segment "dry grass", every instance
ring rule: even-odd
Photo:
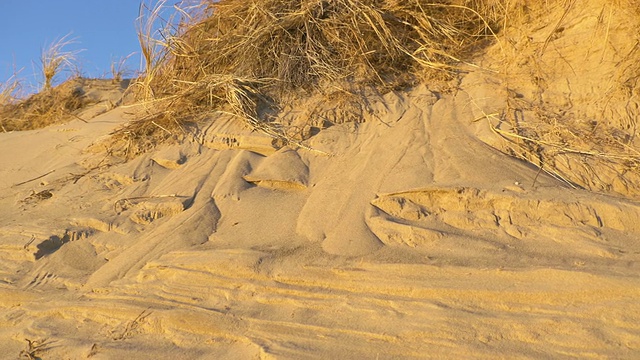
[[[598,191],[635,195],[640,195],[639,183],[640,165],[640,148],[635,140],[636,129],[626,129],[612,126],[594,119],[588,122],[575,118],[561,110],[551,108],[542,104],[517,102],[519,104],[511,104],[508,111],[503,114],[503,119],[512,124],[512,130],[508,131],[495,130],[502,136],[507,137],[510,141],[510,147],[515,155],[534,164],[554,176],[573,186]],[[532,113],[532,119],[518,117],[518,113]]]
[[[162,39],[162,34],[158,33],[168,27],[167,23],[162,18],[161,13],[165,6],[166,0],[159,0],[153,7],[143,2],[140,3],[138,18],[136,20],[136,27],[138,39],[141,51],[141,60],[143,67],[143,76],[138,78],[133,84],[133,90],[139,100],[146,101],[153,99],[153,90],[150,84],[155,81],[156,75],[160,69],[160,65],[164,62],[166,53],[164,49],[165,42]]]
[[[57,76],[64,71],[74,71],[74,62],[77,54],[80,50],[69,51],[64,48],[76,42],[67,35],[54,41],[41,51],[41,68],[43,80],[43,85],[41,91],[25,98],[21,96],[21,82],[16,74],[6,82],[0,86],[0,130],[4,132],[35,129],[44,127],[51,124],[63,122],[76,117],[75,111],[87,105],[89,101],[84,95],[82,88],[83,80],[76,75],[57,86],[53,86]]]
[[[46,352],[51,345],[46,339],[42,340],[35,340],[33,341],[29,339],[24,339],[27,343],[24,350],[21,351],[19,355],[19,359],[35,360],[40,359],[40,355],[44,352]]]
[[[6,106],[10,104],[14,103],[19,99],[22,88],[22,82],[17,72],[4,82],[0,84],[0,107]]]
[[[640,14],[635,3],[627,2],[608,2],[588,8],[585,1],[570,0],[549,2],[548,6],[532,3],[513,20],[505,36],[515,40],[509,45],[501,76],[507,90],[506,106],[503,111],[485,116],[494,132],[506,140],[505,148],[510,153],[539,167],[544,171],[574,187],[635,197],[640,196],[640,141],[637,124],[640,111],[640,36],[628,33],[627,28],[636,29],[640,24]],[[582,33],[564,29],[582,19],[590,12],[600,16],[590,29]],[[572,46],[573,42],[584,41],[583,34],[591,34],[590,42],[584,46]],[[534,35],[534,26],[543,30]],[[538,42],[530,41],[535,36],[540,37]],[[542,27],[536,21],[546,24]]]
[[[75,39],[69,39],[70,33],[58,39],[55,40],[41,51],[41,68],[43,79],[43,85],[42,90],[48,90],[52,88],[55,77],[61,72],[65,70],[73,70],[76,56],[81,50],[65,50],[66,47],[75,43]]]
[[[525,110],[521,103],[516,111],[506,111],[502,113],[485,115],[493,132],[508,141],[507,148],[512,155],[532,163],[545,172],[574,188],[585,188],[590,190],[625,194],[638,195],[637,183],[640,166],[640,148],[632,145],[630,136],[621,131],[606,127],[599,129],[596,121],[579,127],[561,116],[539,107],[527,107],[527,111],[535,112],[536,120],[529,122],[518,120],[509,115]],[[509,123],[514,124],[504,130],[500,124]]]
[[[126,63],[129,59],[134,53],[132,53],[124,57],[122,57],[117,60],[112,60],[111,65],[111,77],[113,84],[120,83],[123,79],[129,72],[126,66]]]
[[[84,96],[82,88],[83,79],[79,78],[74,78],[48,90],[44,90],[25,99],[2,104],[0,104],[0,129],[5,132],[35,129],[44,127],[52,124],[59,123],[75,118],[75,111],[84,107],[91,101]]]
[[[363,93],[362,88],[389,89],[413,84],[423,79],[455,75],[466,59],[491,36],[492,31],[480,12],[496,10],[492,7],[479,7],[480,1],[416,0],[407,1],[385,0],[303,0],[223,0],[205,1],[189,9],[178,9],[179,21],[166,21],[165,31],[154,34],[152,25],[160,18],[160,8],[142,8],[138,32],[146,67],[145,76],[137,81],[135,93],[145,106],[140,118],[117,134],[128,144],[158,136],[147,145],[159,140],[178,139],[188,133],[186,126],[213,112],[232,113],[251,127],[287,142],[291,140],[276,119],[283,100],[288,97],[335,93],[335,87],[349,94]],[[132,155],[146,149],[144,145],[136,148],[127,147],[127,152]]]

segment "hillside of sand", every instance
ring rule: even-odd
[[[504,64],[506,42],[490,46],[477,61],[483,67],[467,74],[451,92],[440,92],[426,84],[371,97],[369,110],[359,122],[336,123],[313,133],[303,146],[281,146],[268,135],[253,130],[231,115],[217,117],[186,142],[159,147],[125,162],[108,151],[112,132],[131,120],[133,105],[122,105],[104,112],[97,103],[79,119],[37,130],[0,133],[0,333],[2,358],[83,359],[214,359],[607,358],[634,358],[640,355],[640,232],[637,172],[622,173],[610,158],[566,151],[555,167],[513,157],[532,143],[513,143],[517,125],[490,115],[511,107],[510,98],[533,105],[519,109],[529,128],[547,129],[549,117],[541,117],[539,98],[545,99],[546,110],[561,108],[580,115],[625,113],[633,126],[621,127],[613,120],[601,128],[620,128],[621,138],[630,133],[626,148],[635,148],[637,108],[615,96],[612,85],[601,80],[617,77],[626,56],[638,47],[629,40],[625,23],[609,26],[607,46],[582,47],[602,23],[604,4],[593,4],[564,15],[561,8],[540,19],[527,38],[512,38],[523,49],[497,73],[490,64]],[[294,122],[309,110],[302,103],[282,115]],[[534,67],[526,54],[547,48]],[[539,159],[551,159],[548,148],[541,148]]]

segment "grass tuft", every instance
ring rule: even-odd
[[[276,119],[283,100],[292,97],[307,97],[314,94],[332,94],[336,86],[351,94],[367,93],[361,89],[387,90],[413,84],[426,78],[445,78],[457,74],[475,49],[487,43],[494,32],[481,11],[472,8],[474,1],[426,0],[302,0],[205,0],[189,8],[175,8],[175,17],[166,22],[163,31],[153,33],[154,25],[159,21],[163,0],[154,8],[142,6],[138,33],[146,68],[144,76],[136,82],[138,100],[144,105],[139,119],[117,133],[129,139],[140,139],[158,136],[158,140],[177,139],[188,133],[184,128],[212,113],[233,114],[250,127],[290,143],[292,139]]]
[[[16,102],[20,97],[20,93],[22,90],[22,81],[19,76],[19,71],[14,73],[11,77],[4,82],[0,84],[0,107],[7,106]]]
[[[153,90],[150,84],[154,81],[157,73],[160,69],[160,64],[165,61],[165,53],[163,43],[161,39],[158,35],[162,28],[168,26],[162,20],[161,13],[165,6],[166,0],[160,0],[154,6],[141,2],[139,9],[139,14],[136,20],[136,27],[138,39],[141,51],[141,66],[143,66],[143,76],[138,78],[133,84],[137,99],[144,101],[151,101],[154,97]]]
[[[126,66],[126,63],[129,59],[134,53],[132,53],[124,57],[122,57],[117,60],[112,59],[111,66],[111,77],[114,84],[120,83],[129,72]]]
[[[92,101],[85,96],[82,85],[84,79],[78,78],[74,78],[48,90],[34,94],[25,99],[20,99],[16,101],[0,104],[0,129],[5,132],[35,129],[62,122],[75,118],[75,111],[81,109]]]
[[[75,39],[69,39],[70,34],[67,35],[55,40],[45,48],[42,49],[40,58],[41,64],[41,68],[43,79],[43,84],[42,91],[50,90],[52,88],[55,77],[61,72],[65,70],[73,70],[76,56],[81,50],[65,50],[65,48],[72,44],[76,43]]]

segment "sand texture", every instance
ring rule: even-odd
[[[118,109],[99,116],[87,123],[73,122],[40,130],[2,134],[1,274],[2,337],[11,354],[18,354],[28,340],[46,339],[51,356],[107,358],[217,358],[377,358],[518,356],[536,358],[555,353],[569,357],[632,356],[640,345],[638,260],[640,256],[640,205],[633,201],[575,189],[489,147],[470,134],[472,116],[465,93],[438,98],[423,87],[408,93],[386,95],[379,104],[394,109],[381,118],[374,117],[357,126],[336,125],[315,136],[309,145],[332,156],[286,147],[265,155],[253,151],[261,135],[237,128],[239,144],[227,150],[191,144],[167,147],[133,161],[83,173],[103,155],[83,150],[122,121]]]
[[[359,122],[337,123],[312,135],[302,146],[278,146],[269,136],[250,129],[229,115],[205,126],[197,137],[179,144],[164,145],[125,163],[107,153],[110,133],[129,120],[126,105],[105,111],[86,109],[87,122],[77,120],[36,130],[0,133],[0,358],[13,359],[31,351],[43,359],[464,359],[517,359],[639,358],[640,350],[640,204],[636,172],[622,178],[615,168],[591,164],[590,171],[575,171],[579,162],[569,158],[562,173],[546,172],[511,155],[509,145],[485,116],[507,105],[499,94],[514,91],[527,98],[528,79],[479,69],[463,78],[457,89],[443,93],[431,90],[428,84],[371,98],[370,109]],[[605,105],[591,100],[601,84],[562,68],[567,62],[577,68],[586,56],[617,56],[579,49],[567,55],[560,66],[548,59],[552,71],[569,74],[563,80],[571,90],[552,98],[554,85],[548,84],[549,102],[571,99],[573,108],[589,114]],[[570,18],[564,34],[576,41],[591,14],[586,9]],[[484,66],[504,55],[495,44],[477,61]],[[622,28],[610,33],[611,42],[621,41]],[[601,78],[611,67],[592,65]],[[598,183],[587,181],[592,173],[603,174]],[[568,46],[561,37],[547,47]],[[547,35],[555,22],[538,30]]]

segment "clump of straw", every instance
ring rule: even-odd
[[[363,87],[386,89],[410,84],[434,74],[454,73],[470,52],[482,44],[492,31],[479,12],[471,7],[476,1],[420,0],[401,1],[393,0],[222,0],[204,1],[192,8],[178,10],[179,21],[164,20],[165,29],[152,37],[153,23],[161,20],[159,7],[141,11],[141,19],[146,15],[139,32],[146,68],[144,76],[137,81],[138,99],[146,104],[144,116],[119,133],[132,138],[143,138],[154,133],[165,139],[184,134],[184,126],[213,111],[232,113],[252,127],[284,140],[289,140],[279,125],[273,121],[284,98],[325,92],[335,87],[352,94]]]
[[[41,68],[43,79],[43,91],[52,89],[54,79],[58,74],[64,70],[72,70],[76,59],[76,55],[82,50],[66,50],[64,49],[75,42],[75,40],[69,38],[70,34],[68,34],[54,41],[42,50],[40,59],[41,61]]]
[[[21,99],[3,104],[0,104],[0,129],[5,132],[35,129],[77,118],[75,114],[76,110],[83,108],[92,101],[85,96],[82,86],[83,80],[79,78],[74,78],[50,89],[31,95],[25,99]]]

